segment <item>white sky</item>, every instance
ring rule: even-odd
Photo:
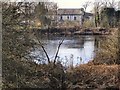
[[[88,1],[90,2],[94,2],[96,0],[50,0],[58,3],[58,7],[61,8],[81,8],[84,3]],[[87,12],[88,10],[89,12],[92,10],[92,6],[91,5],[87,8]]]
[[[56,2],[57,2],[59,7],[62,8],[81,8],[79,7],[85,3],[85,2],[89,1],[90,2],[94,2],[96,0],[50,0]]]
[[[90,1],[88,2],[92,2],[92,3],[96,1],[113,1],[111,0],[47,0],[53,2],[57,2],[59,8],[81,8],[84,3]],[[87,6],[87,11],[89,12],[93,9],[93,5],[91,3],[88,8]],[[44,0],[25,0],[28,1],[35,1],[33,2],[38,1],[46,1]],[[114,0],[115,2],[120,1],[120,0]],[[17,0],[18,1],[25,1],[23,0]],[[15,0],[11,0],[11,1],[15,1]]]
[[[61,8],[81,8],[83,4],[84,6],[85,2],[91,2],[91,4],[88,6],[86,11],[91,12],[93,8],[93,3],[92,5],[93,2],[98,1],[111,1],[109,2],[115,1],[116,2],[120,1],[120,0],[51,0],[49,1],[53,1],[58,3],[58,7]]]
[[[95,2],[99,1],[106,2],[104,1],[110,2],[115,1],[113,2],[118,2],[119,1],[120,3],[120,0],[51,0],[49,1],[53,1],[58,3],[58,7],[61,8],[81,8],[83,4],[84,6],[85,2],[91,2],[91,3],[87,8],[86,12],[87,11],[88,12],[92,12],[93,8],[93,4],[91,4]],[[118,4],[115,5],[118,7]],[[119,5],[119,7],[120,7],[120,6]]]

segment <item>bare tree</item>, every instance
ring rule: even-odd
[[[95,18],[95,25],[97,28],[100,24],[100,13],[101,7],[103,4],[103,2],[102,2],[96,1],[98,2],[94,2],[94,6]]]
[[[86,11],[91,2],[88,1],[84,3],[83,6],[82,6],[84,10],[82,11],[84,12],[83,17],[83,22],[81,23],[84,23],[86,14]]]
[[[109,7],[115,8],[117,4],[118,3],[114,1],[116,0],[110,0],[112,1],[109,0],[108,3],[109,3]]]
[[[86,12],[86,11],[88,7],[91,3],[92,2],[88,1],[84,3],[82,7],[83,7],[85,12]]]

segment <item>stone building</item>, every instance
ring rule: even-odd
[[[58,13],[57,11],[58,17],[58,21],[60,24],[61,22],[63,26],[64,23],[64,25],[68,27],[70,25],[72,27],[77,26],[81,26],[82,24],[83,16],[84,12],[82,8],[80,9],[58,9]],[[65,24],[66,24],[67,25],[65,25]]]

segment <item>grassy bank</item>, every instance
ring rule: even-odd
[[[68,80],[69,84],[68,87],[71,88],[88,88],[95,89],[93,88],[97,89],[95,88],[102,89],[110,89],[117,88],[115,89],[119,88],[120,83],[119,82],[119,77],[120,73],[119,71],[120,67],[119,69],[120,66],[118,65],[90,65],[90,66],[86,64],[87,65],[81,65],[75,68],[69,72],[68,73]]]
[[[6,63],[3,68],[3,87],[4,89],[11,88],[48,88],[53,90],[60,89],[68,90],[85,89],[89,88],[94,89],[106,89],[104,90],[111,89],[118,89],[120,85],[120,81],[119,83],[120,77],[119,79],[120,73],[120,66],[118,65],[91,65],[85,64],[87,65],[81,65],[70,70],[66,71],[64,71],[64,67],[60,64],[56,64],[54,67],[53,64],[43,65],[38,65],[32,62],[25,61],[21,61],[7,60]]]

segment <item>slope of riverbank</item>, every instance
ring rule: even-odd
[[[102,88],[106,89],[104,88],[108,89],[112,89],[116,88],[116,90],[119,88],[120,84],[119,80],[120,80],[119,78],[120,74],[120,65],[90,65],[90,66],[86,64],[87,65],[81,65],[77,67],[72,70],[69,71],[67,77],[68,75],[69,88],[89,88],[94,89],[92,88],[104,89]]]
[[[81,65],[77,67],[64,71],[64,67],[60,64],[59,63],[53,66],[53,64],[52,63],[47,65],[38,65],[32,62],[25,61],[21,61],[15,60],[17,61],[11,60],[7,60],[5,65],[5,63],[4,62],[3,73],[3,90],[5,90],[9,88],[35,88],[39,89],[41,88],[43,89],[48,88],[52,90],[61,89],[67,90],[71,90],[76,89],[74,90],[85,89],[107,89],[112,89],[119,90],[120,83],[119,79],[120,81],[119,75],[120,77],[120,65],[88,65],[90,64]],[[14,64],[14,68],[13,66]]]

